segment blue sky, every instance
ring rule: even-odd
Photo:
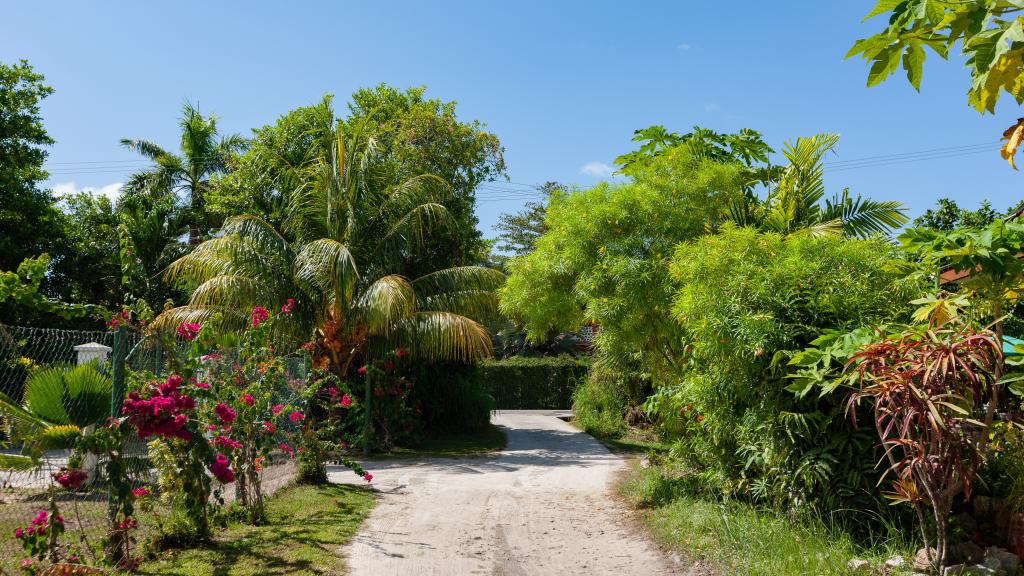
[[[1023,114],[1011,100],[1001,103],[996,115],[980,116],[966,105],[967,74],[960,62],[929,57],[920,94],[900,78],[867,90],[865,64],[842,58],[851,43],[878,28],[881,22],[859,22],[874,0],[610,2],[460,2],[66,2],[24,1],[7,3],[0,24],[0,61],[27,58],[56,90],[43,109],[47,127],[57,142],[50,153],[51,185],[61,191],[91,187],[111,194],[131,171],[137,158],[117,145],[121,137],[146,137],[175,148],[178,112],[186,99],[220,116],[224,131],[246,134],[292,108],[317,101],[324,92],[335,93],[340,109],[355,88],[386,82],[400,87],[426,85],[430,96],[458,100],[461,118],[483,120],[504,144],[511,182],[480,191],[480,226],[488,237],[499,212],[516,210],[528,195],[527,185],[551,180],[587,186],[600,180],[615,156],[630,149],[632,130],[657,123],[680,132],[695,124],[721,131],[759,129],[777,150],[785,140],[828,130],[843,135],[836,157],[826,179],[831,191],[850,190],[878,199],[900,199],[915,216],[945,195],[971,208],[986,197],[1000,210],[1022,198],[1022,177],[999,158],[996,142],[1003,129]],[[944,157],[912,162],[921,157],[892,155],[947,148]]]

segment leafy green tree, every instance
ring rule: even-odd
[[[61,299],[71,302],[96,304],[111,308],[119,307],[123,300],[120,288],[120,267],[117,238],[118,216],[113,202],[105,196],[81,192],[74,195],[63,197],[59,205],[63,215],[62,222],[65,232],[66,246],[61,257],[54,262],[50,274],[53,290]]]
[[[556,182],[547,182],[538,188],[545,198],[541,201],[535,202],[527,202],[522,210],[513,214],[504,213],[499,216],[499,221],[494,227],[499,233],[496,245],[497,250],[519,256],[527,254],[533,251],[537,241],[547,230],[545,219],[547,205],[551,197],[557,194],[565,192],[567,188]]]
[[[749,167],[768,163],[769,155],[774,151],[763,140],[759,132],[745,128],[734,134],[720,133],[694,125],[693,131],[685,134],[670,132],[661,125],[654,125],[649,127],[635,131],[632,141],[641,143],[640,148],[616,158],[615,163],[619,165],[622,173],[629,175],[648,166],[653,159],[684,147],[690,156],[726,163],[737,162]]]
[[[193,291],[188,305],[162,313],[154,323],[155,329],[172,329],[181,322],[221,320],[225,326],[246,324],[253,306],[281,306],[294,297],[297,304],[287,333],[297,339],[315,339],[317,355],[342,376],[400,346],[414,357],[435,360],[465,360],[490,354],[491,341],[484,327],[466,315],[484,318],[495,305],[494,289],[505,279],[499,271],[471,266],[433,270],[412,280],[400,274],[405,261],[416,258],[430,242],[431,231],[449,224],[453,218],[440,202],[449,195],[448,186],[434,175],[419,175],[395,185],[381,185],[389,180],[375,176],[381,164],[373,161],[376,149],[367,117],[361,123],[338,124],[331,137],[315,140],[303,161],[288,178],[297,185],[289,193],[283,234],[255,215],[229,217],[220,236],[206,241],[168,267],[168,278]]]
[[[42,166],[48,154],[45,148],[54,142],[43,125],[39,104],[54,91],[26,60],[13,65],[0,63],[0,270],[14,270],[25,258],[37,256],[44,252],[56,252],[55,248],[62,238],[61,218],[50,192],[39,188],[39,184],[49,176]]]
[[[120,281],[118,289],[125,303],[142,298],[151,309],[161,309],[166,301],[183,302],[187,295],[164,282],[161,272],[171,263],[186,252],[188,247],[179,240],[187,231],[187,214],[180,211],[174,198],[167,196],[155,198],[140,195],[122,197],[117,206],[117,224],[113,240],[115,244],[120,268]]]
[[[208,208],[215,217],[221,220],[240,214],[256,215],[287,235],[283,229],[287,213],[289,194],[302,183],[295,179],[299,167],[308,160],[310,149],[325,149],[333,137],[336,120],[332,104],[333,96],[325,95],[317,104],[297,108],[279,117],[275,123],[255,129],[245,152],[232,159],[230,172],[214,178],[210,192]]]
[[[645,168],[638,168],[630,182],[614,184],[604,183],[590,189],[552,196],[545,219],[549,230],[537,240],[535,251],[509,261],[510,278],[500,292],[502,312],[523,322],[532,342],[542,342],[552,333],[563,330],[573,331],[590,322],[600,326],[596,339],[600,355],[625,366],[639,358],[650,359],[652,366],[677,364],[685,343],[677,325],[668,314],[676,284],[667,268],[676,244],[711,231],[728,218],[728,206],[742,198],[743,173],[739,164],[724,164],[692,156],[683,148],[675,154],[658,155]]]
[[[860,56],[871,63],[868,79],[868,87],[881,83],[902,66],[912,87],[919,90],[927,48],[945,59],[959,42],[971,75],[972,85],[968,93],[968,103],[980,112],[993,112],[1002,91],[1009,93],[1019,104],[1024,103],[1024,86],[1018,80],[1024,73],[1024,22],[1018,15],[1024,10],[1024,5],[1014,0],[976,0],[958,1],[936,0],[879,0],[864,20],[888,14],[888,24],[878,34],[856,41],[846,57]]]
[[[139,139],[122,139],[122,145],[154,162],[154,168],[133,175],[124,188],[127,195],[144,194],[156,199],[166,197],[188,197],[189,245],[196,245],[206,236],[211,225],[205,206],[206,198],[212,177],[227,170],[228,158],[244,148],[246,142],[235,134],[220,139],[215,116],[202,116],[196,108],[186,102],[180,122],[181,134],[180,155],[168,151],[151,141]]]
[[[420,174],[433,174],[451,185],[451,194],[442,202],[451,215],[452,222],[449,231],[440,232],[419,261],[407,264],[409,275],[415,276],[428,270],[483,261],[487,254],[487,247],[477,227],[478,221],[474,213],[476,186],[505,176],[504,150],[497,136],[487,131],[485,125],[476,120],[469,122],[460,121],[456,114],[456,102],[425,98],[426,87],[409,88],[403,91],[381,83],[374,88],[358,90],[353,94],[346,123],[350,128],[362,124],[368,125],[368,137],[372,139],[380,151],[373,159],[375,176],[383,179],[382,186],[394,186]]]
[[[902,203],[895,201],[877,201],[850,195],[848,189],[820,204],[825,195],[823,156],[838,143],[839,136],[831,134],[821,134],[806,138],[798,138],[795,143],[786,145],[782,152],[788,163],[779,172],[767,197],[763,200],[749,193],[732,210],[733,220],[742,225],[752,226],[762,230],[783,234],[806,233],[815,236],[837,234],[862,238],[891,231],[907,222]]]
[[[947,198],[939,198],[936,208],[927,210],[924,214],[913,221],[914,226],[935,230],[950,231],[960,227],[973,228],[981,228],[990,224],[1003,215],[993,208],[988,200],[983,200],[977,210],[971,210],[958,206],[956,202]]]

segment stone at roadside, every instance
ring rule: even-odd
[[[998,562],[999,567],[1008,574],[1015,575],[1019,573],[1021,566],[1021,561],[1018,556],[1002,548],[992,546],[985,550],[985,565],[994,567],[996,562]]]
[[[981,563],[985,557],[985,550],[973,542],[967,541],[950,547],[948,553],[950,561],[971,565]]]
[[[869,562],[865,560],[861,559],[854,558],[849,560],[847,564],[847,570],[851,572],[860,573],[867,573],[870,571],[871,567]]]
[[[912,567],[915,571],[924,572],[929,572],[931,569],[932,563],[929,559],[929,552],[925,548],[921,548],[916,553],[912,563]],[[937,553],[936,548],[929,548],[931,557],[934,558]]]
[[[955,564],[957,565],[946,566],[942,571],[942,576],[964,576],[969,574],[967,566],[963,564]]]
[[[907,563],[905,558],[899,555],[894,555],[884,562],[884,566],[890,569],[890,570],[894,570],[906,567]]]

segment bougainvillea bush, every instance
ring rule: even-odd
[[[137,567],[142,558],[133,552],[140,511],[157,525],[161,546],[195,545],[212,537],[213,517],[225,503],[225,487],[233,487],[238,510],[251,522],[265,522],[261,473],[272,461],[289,459],[306,454],[324,461],[330,453],[309,440],[320,434],[307,416],[309,399],[322,392],[309,392],[302,368],[308,360],[303,349],[290,350],[275,344],[275,322],[292,314],[296,302],[289,300],[276,315],[259,306],[253,309],[248,327],[239,332],[218,332],[192,322],[180,323],[175,332],[177,344],[169,339],[164,348],[178,352],[171,357],[169,373],[159,377],[146,373],[132,373],[120,418],[113,418],[91,435],[82,438],[68,468],[55,475],[55,480],[67,489],[77,489],[88,475],[80,468],[86,454],[95,454],[104,460],[111,496],[108,531],[103,543],[105,563],[128,571]],[[124,449],[127,442],[142,440],[148,444],[149,456],[159,475],[155,488],[135,486],[128,477]],[[352,396],[329,387],[322,389],[330,410],[346,411],[353,406]],[[353,462],[343,461],[368,482],[373,477]],[[156,507],[157,498],[165,505]]]

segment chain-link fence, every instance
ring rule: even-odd
[[[109,508],[105,461],[87,455],[80,468],[89,476],[80,489],[62,490],[55,479],[68,465],[76,440],[104,423],[112,415],[120,415],[127,371],[148,372],[162,376],[170,362],[162,340],[122,330],[111,331],[84,331],[32,328],[0,325],[0,477],[0,575],[19,573],[19,563],[25,557],[21,541],[13,535],[18,528],[27,529],[40,510],[51,510],[55,503],[64,519],[66,531],[63,539],[69,549],[79,551],[87,563],[95,563],[99,543],[106,532]],[[153,487],[157,476],[145,440],[132,439],[120,451],[132,485]],[[263,486],[266,494],[288,483],[295,473],[291,461],[263,468]],[[297,378],[305,379],[307,367],[299,362],[288,371]],[[143,521],[141,538],[155,527]],[[229,488],[224,496],[230,501],[234,495]]]

